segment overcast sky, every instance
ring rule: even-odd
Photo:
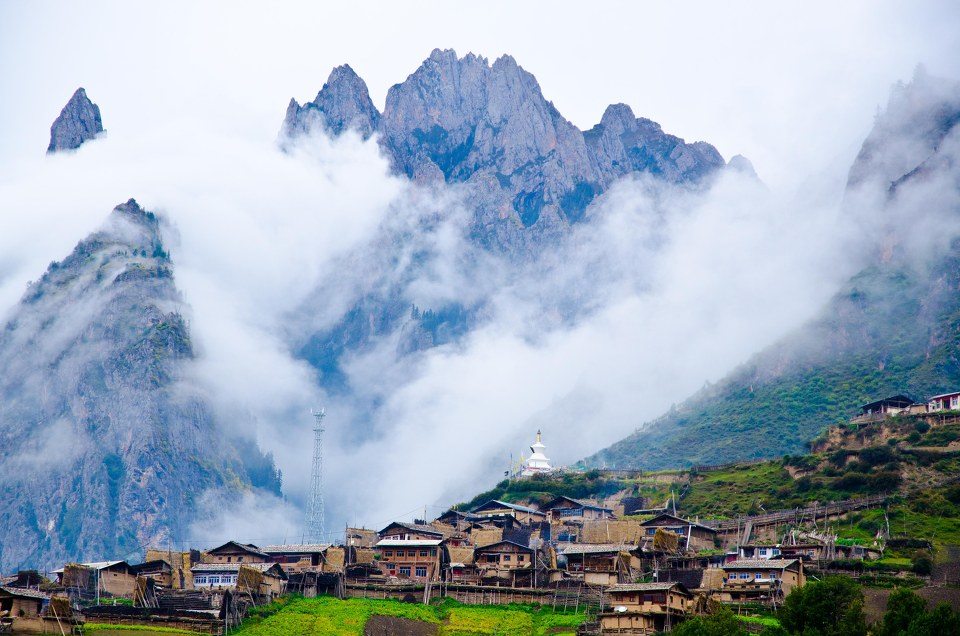
[[[287,412],[305,413],[317,390],[310,369],[292,355],[277,328],[324,276],[340,277],[333,260],[339,253],[370,253],[380,222],[425,213],[423,194],[391,176],[373,141],[313,139],[315,154],[284,156],[273,145],[289,99],[312,100],[333,66],[348,62],[367,81],[375,104],[382,109],[388,87],[405,79],[436,46],[495,58],[507,52],[538,78],[544,93],[566,117],[585,130],[595,124],[608,104],[621,101],[687,140],[709,140],[725,156],[749,156],[769,190],[731,179],[694,206],[683,198],[666,205],[665,222],[637,184],[625,184],[606,201],[605,222],[589,229],[573,264],[606,263],[613,271],[602,284],[572,267],[553,283],[599,287],[608,297],[592,318],[569,329],[556,327],[535,343],[525,337],[543,308],[528,301],[550,286],[536,279],[531,290],[498,289],[498,316],[459,349],[439,348],[414,365],[390,367],[374,352],[353,362],[357,376],[383,392],[382,437],[334,456],[329,476],[356,486],[355,465],[369,456],[394,457],[391,431],[421,431],[438,446],[429,453],[456,462],[460,481],[440,485],[423,462],[408,462],[390,474],[405,476],[403,493],[381,487],[382,473],[367,471],[368,509],[342,509],[341,516],[371,520],[372,511],[441,502],[496,480],[511,449],[519,451],[542,422],[557,461],[571,462],[624,435],[815,314],[853,265],[838,239],[852,231],[836,213],[847,169],[896,80],[908,80],[919,63],[932,74],[960,78],[960,11],[953,2],[738,3],[482,2],[364,3],[358,8],[285,3],[0,2],[0,299],[0,313],[17,300],[25,284],[100,223],[112,205],[132,197],[168,215],[183,236],[175,257],[178,285],[194,311],[192,325],[207,376],[220,378],[222,399],[235,399],[258,416],[265,430],[291,422]],[[77,153],[45,158],[50,124],[79,85],[99,104],[108,136]],[[285,474],[285,494],[301,502],[308,473],[311,422],[304,416],[292,434],[266,436]],[[470,462],[447,452],[463,439],[469,432]],[[663,249],[645,249],[650,234],[663,236]],[[456,257],[462,246],[455,242],[437,251]]]
[[[0,165],[46,148],[50,124],[77,85],[84,86],[101,108],[110,135],[183,120],[253,136],[275,136],[289,98],[312,99],[334,64],[350,63],[367,82],[376,106],[382,108],[388,87],[403,80],[437,46],[494,58],[508,52],[537,77],[545,94],[567,118],[583,129],[595,125],[608,103],[624,102],[682,138],[713,142],[725,157],[747,154],[768,184],[799,183],[810,172],[832,164],[847,165],[894,81],[908,78],[919,62],[933,73],[960,77],[960,11],[956,2],[734,2],[666,3],[638,2],[385,2],[381,3],[21,2],[2,0],[0,10]]]

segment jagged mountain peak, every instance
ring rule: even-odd
[[[369,95],[368,86],[347,63],[333,68],[326,82],[312,102],[308,102],[301,106],[293,97],[288,106],[281,134],[285,139],[306,133],[316,124],[335,136],[349,129],[353,129],[365,139],[370,137],[377,129],[380,116]]]
[[[73,94],[51,127],[51,137],[47,152],[51,153],[79,148],[85,142],[94,138],[103,131],[101,116],[99,107],[90,100],[84,88],[80,87]]]

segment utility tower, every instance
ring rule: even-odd
[[[325,535],[324,526],[324,501],[322,476],[323,460],[323,419],[325,415],[325,409],[311,411],[315,420],[314,431],[314,446],[309,498],[307,509],[306,524],[307,540],[322,543]]]

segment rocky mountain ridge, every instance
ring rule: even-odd
[[[0,464],[0,570],[7,571],[23,566],[48,567],[67,559],[90,560],[139,554],[147,545],[162,545],[182,539],[194,517],[196,500],[207,490],[218,490],[224,499],[257,485],[277,491],[276,473],[269,467],[275,482],[254,484],[250,478],[270,460],[261,455],[254,444],[221,427],[204,390],[185,377],[187,366],[195,355],[182,299],[174,282],[172,263],[162,238],[160,219],[131,200],[115,208],[101,228],[79,243],[65,260],[52,263],[41,279],[31,284],[0,333]]]
[[[585,133],[574,126],[544,97],[536,78],[507,54],[492,62],[471,53],[459,58],[455,51],[435,49],[414,73],[389,89],[382,115],[371,102],[366,85],[349,66],[336,67],[315,99],[301,106],[291,99],[280,134],[286,142],[319,127],[334,135],[353,128],[365,138],[376,133],[396,172],[416,180],[469,184],[469,204],[475,215],[469,233],[478,244],[521,259],[563,234],[565,228],[583,218],[586,208],[617,179],[632,173],[653,174],[672,183],[698,185],[726,164],[717,150],[705,142],[690,143],[666,133],[655,122],[634,116],[628,105],[610,105],[599,124]]]

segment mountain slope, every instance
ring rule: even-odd
[[[193,519],[193,502],[207,488],[223,489],[225,497],[252,486],[250,475],[267,462],[250,442],[235,439],[217,426],[212,408],[193,383],[183,382],[186,364],[195,356],[187,324],[181,313],[183,302],[174,284],[172,264],[162,243],[159,220],[132,200],[115,208],[102,228],[79,243],[65,260],[53,264],[38,282],[31,284],[0,334],[0,433],[0,571],[29,565],[45,567],[69,559],[123,558],[148,546],[182,538]]]
[[[816,320],[756,356],[715,385],[705,389],[629,437],[587,459],[587,464],[652,468],[775,456],[799,451],[826,426],[851,417],[860,404],[891,394],[906,393],[917,399],[960,386],[960,126],[960,85],[918,74],[910,85],[896,87],[885,113],[877,121],[850,172],[846,209],[867,221],[864,239],[875,240],[873,261],[836,295]]]
[[[54,122],[51,127],[51,137],[47,152],[51,153],[76,149],[89,140],[93,139],[104,131],[99,108],[88,97],[83,87],[77,89]]]

